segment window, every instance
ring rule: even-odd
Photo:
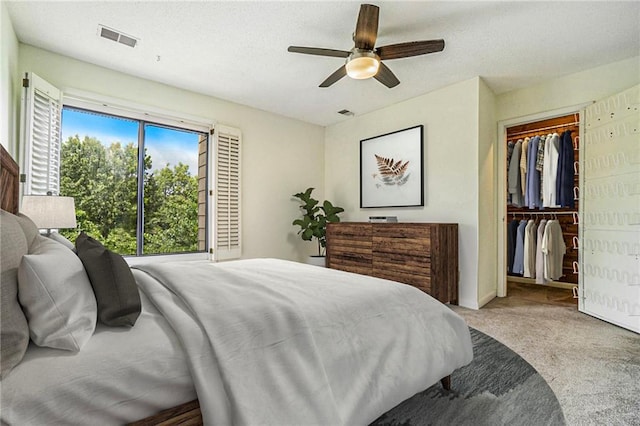
[[[152,110],[124,101],[101,96],[97,99],[92,95],[72,90],[63,97],[60,91],[33,73],[28,73],[24,81],[21,141],[24,177],[23,194],[43,194],[50,193],[75,197],[78,227],[98,239],[116,252],[132,255],[174,253],[211,252],[215,260],[238,258],[241,254],[241,201],[240,184],[241,134],[238,129],[217,125],[214,138],[209,138],[209,125],[197,117],[177,118],[159,109]],[[70,230],[63,233],[74,240],[78,230]]]
[[[199,167],[200,150],[206,151],[207,137],[206,133],[65,106],[62,111],[62,131],[60,181],[60,195],[74,197],[79,228],[100,241],[107,247],[119,253],[130,255],[193,252],[206,250],[206,222],[200,230],[198,190],[199,181],[206,183],[206,167]]]

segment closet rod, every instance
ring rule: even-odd
[[[564,127],[566,127],[579,124],[579,121],[576,121],[576,122],[560,124],[558,125],[551,126],[535,129],[509,134],[508,130],[507,129],[508,138],[510,139],[514,136],[531,133],[534,133],[542,131],[547,130]]]
[[[555,215],[570,214],[572,215],[578,213],[578,211],[564,211],[560,212],[507,212],[508,215]]]

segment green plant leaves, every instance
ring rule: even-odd
[[[326,245],[326,227],[327,223],[336,222],[340,221],[338,214],[345,211],[342,207],[333,206],[327,199],[323,202],[322,206],[318,206],[319,201],[311,197],[312,192],[315,188],[309,188],[304,192],[300,192],[292,195],[301,201],[300,209],[303,215],[301,219],[297,219],[292,222],[293,225],[300,226],[298,233],[304,241],[310,241],[315,238],[318,245],[318,255],[322,255],[322,250]]]

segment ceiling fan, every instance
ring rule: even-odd
[[[353,35],[354,47],[349,51],[310,47],[292,46],[287,47],[289,52],[323,56],[346,58],[346,63],[337,70],[321,83],[319,87],[328,87],[347,75],[355,79],[364,79],[373,77],[390,89],[401,83],[393,73],[382,61],[416,56],[444,50],[445,43],[443,39],[408,42],[388,45],[375,48],[378,28],[379,7],[374,5],[361,4],[355,31]]]

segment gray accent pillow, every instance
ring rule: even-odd
[[[37,245],[33,253],[23,256],[18,273],[18,296],[28,322],[31,338],[37,345],[76,352],[80,350],[93,334],[97,319],[97,306],[91,285],[82,263],[75,254],[63,245],[43,236],[37,236]]]
[[[27,243],[29,254],[33,251],[38,242],[39,231],[37,227],[33,221],[27,216],[19,212],[16,218],[22,229],[24,233]]]
[[[83,263],[88,275],[96,297],[98,310],[98,319],[103,323],[110,326],[133,326],[141,311],[140,297],[136,283],[130,268],[122,256],[107,249],[99,242],[83,232],[76,239],[77,254]]]
[[[22,228],[18,221],[16,216],[4,211],[0,211],[0,263],[1,267],[0,286],[0,376],[5,377],[7,373],[21,361],[29,343],[29,331],[27,321],[18,300],[18,286],[17,277],[18,269],[21,259],[27,252],[28,248],[27,241]]]

